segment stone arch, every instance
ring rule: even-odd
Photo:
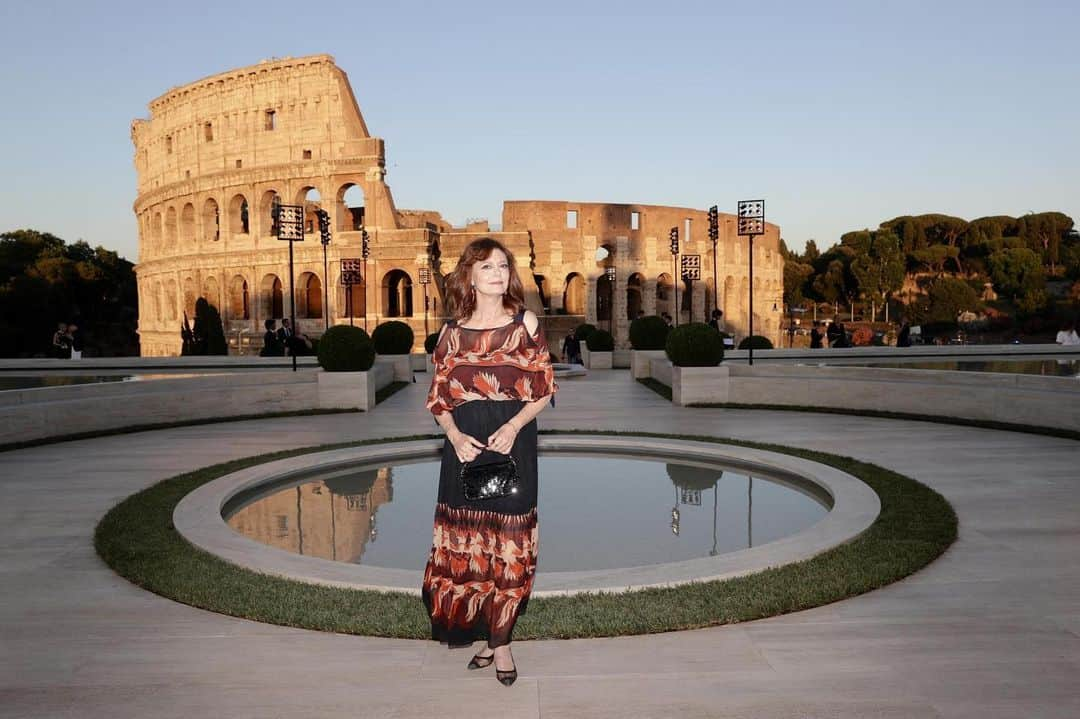
[[[230,283],[229,294],[229,318],[233,320],[251,320],[249,285],[247,281],[242,275],[235,275]]]
[[[217,201],[213,198],[207,198],[203,204],[201,221],[203,237],[204,241],[216,241],[220,239],[220,211]]]
[[[665,313],[674,318],[674,285],[672,281],[672,276],[667,273],[661,273],[656,280],[656,313],[661,316]]]
[[[164,310],[165,303],[164,298],[164,291],[162,282],[159,280],[154,283],[153,290],[153,294],[155,313],[155,320],[159,325],[165,321]]]
[[[259,234],[266,237],[272,236],[274,231],[272,215],[272,209],[275,199],[280,203],[282,202],[280,194],[275,189],[268,189],[262,193],[258,207],[258,212]]]
[[[317,274],[310,272],[304,272],[299,277],[297,283],[297,291],[296,306],[298,319],[321,319],[323,315],[323,295],[322,282]]]
[[[163,239],[163,216],[160,210],[154,213],[151,227],[152,229],[151,235],[154,242],[160,246],[160,244]]]
[[[641,273],[633,273],[628,277],[626,291],[627,319],[633,321],[638,315],[639,311],[643,311],[644,303],[643,294],[645,279]]]
[[[596,278],[595,308],[597,320],[610,322],[612,319],[612,308],[614,296],[614,285],[613,281],[609,279],[606,273],[602,272]]]
[[[178,222],[175,207],[169,206],[166,211],[165,216],[165,237],[167,245],[171,250],[175,251],[178,237]]]
[[[297,192],[294,204],[303,206],[304,210],[304,234],[318,234],[318,224],[315,211],[321,208],[322,201],[321,193],[317,187],[313,185],[305,185]]]
[[[401,269],[392,269],[385,274],[381,283],[382,313],[384,317],[413,317],[412,278],[408,273]]]
[[[566,277],[564,294],[563,299],[563,305],[567,314],[572,315],[585,315],[585,304],[586,286],[584,277],[580,273],[572,272]]]
[[[250,231],[250,209],[247,198],[242,194],[239,193],[233,196],[229,206],[229,230],[232,235],[247,235]]]
[[[339,187],[335,194],[335,212],[337,219],[337,228],[338,232],[359,231],[365,224],[365,194],[362,186],[352,182],[347,182]]]
[[[260,304],[259,309],[260,319],[275,319],[279,320],[284,318],[283,286],[281,280],[276,274],[270,273],[265,276],[260,284],[259,299]]]

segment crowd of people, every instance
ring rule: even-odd
[[[260,352],[260,356],[269,357],[276,357],[311,354],[313,347],[313,343],[305,334],[294,332],[289,319],[281,319],[282,325],[279,329],[275,319],[265,319],[264,326],[263,348]]]

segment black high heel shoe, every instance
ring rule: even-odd
[[[516,681],[518,674],[515,663],[514,669],[508,671],[504,671],[496,669],[496,675],[499,682],[508,687],[512,685]]]
[[[467,666],[468,670],[473,670],[486,668],[494,662],[494,654],[486,657],[478,655],[474,655]]]

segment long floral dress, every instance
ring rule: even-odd
[[[532,587],[537,557],[537,428],[535,419],[520,430],[511,451],[522,479],[517,493],[506,497],[472,502],[465,499],[460,482],[461,465],[449,440],[444,443],[431,551],[423,579],[422,597],[431,619],[432,638],[457,646],[485,637],[492,648],[509,643],[517,617],[525,611]],[[434,414],[451,411],[458,429],[484,443],[491,434],[520,411],[525,404],[550,395],[557,391],[548,348],[541,328],[530,334],[520,313],[507,325],[490,329],[471,329],[449,322],[433,354],[435,370],[427,405]],[[491,463],[503,456],[485,449],[473,464]]]

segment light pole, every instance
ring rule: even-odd
[[[679,248],[679,231],[677,226],[671,228],[669,233],[670,245],[670,249],[673,259],[673,274],[672,279],[674,295],[674,303],[673,307],[674,321],[674,325],[678,326],[679,317],[678,296],[677,284],[679,280],[678,262]]]
[[[718,225],[718,208],[715,204],[708,209],[708,236],[712,245],[714,300],[713,310],[718,310],[718,276],[717,259]]]
[[[605,276],[609,283],[609,332],[614,338],[614,330],[613,326],[614,320],[614,298],[615,290],[616,268],[611,266],[605,268]]]
[[[364,265],[364,276],[363,280],[364,290],[364,307],[365,311],[364,324],[365,331],[368,331],[368,286],[370,283],[370,273],[368,265],[368,259],[370,255],[370,248],[369,235],[363,224],[360,228],[362,240],[362,257]]]
[[[423,288],[424,298],[424,325],[425,339],[429,333],[428,318],[429,308],[428,285],[431,281],[431,272],[430,268],[425,266],[419,269],[419,281]]]
[[[294,242],[304,240],[304,205],[283,205],[276,202],[271,206],[272,221],[278,240],[289,242],[290,308],[291,330],[295,338],[296,325],[295,312],[294,259]],[[295,341],[289,349],[292,356],[292,368],[295,373],[297,367],[295,348]],[[286,341],[292,339],[287,336]]]
[[[320,231],[320,241],[322,246],[324,258],[324,273],[323,277],[324,297],[323,316],[324,314],[324,329],[329,330],[329,315],[328,288],[329,282],[327,248],[331,241],[331,232],[328,212],[320,208],[315,212],[318,219]]]
[[[753,288],[753,282],[754,236],[764,234],[765,224],[765,200],[754,200],[750,201],[739,201],[737,205],[737,235],[749,237],[749,329],[748,338],[749,364],[753,366]]]

